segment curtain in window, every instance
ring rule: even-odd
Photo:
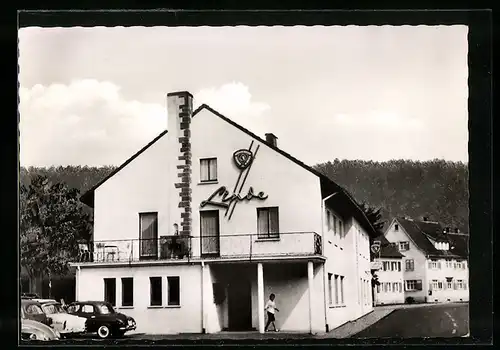
[[[219,222],[218,211],[204,211],[200,212],[201,220],[201,230],[202,250],[202,254],[219,254]]]
[[[260,209],[262,210],[258,210],[258,236],[261,237],[267,237],[269,233],[269,211],[264,209]]]
[[[278,213],[278,209],[276,208],[271,208],[269,212],[269,216],[270,226],[269,230],[270,236],[275,237],[279,235],[279,226]]]
[[[140,226],[141,230],[140,232],[141,248],[140,252],[141,256],[157,256],[157,230],[158,228],[157,213],[149,213],[147,214],[140,214]]]
[[[217,178],[217,160],[215,159],[213,159],[209,161],[209,180],[216,180]]]
[[[204,159],[200,160],[200,180],[203,181],[208,181],[209,179],[209,163],[208,159]]]

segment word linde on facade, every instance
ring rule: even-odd
[[[214,191],[213,193],[208,199],[201,202],[199,207],[203,207],[209,204],[212,205],[227,208],[234,202],[239,202],[245,200],[251,201],[254,198],[261,200],[265,200],[269,197],[262,191],[255,195],[252,187],[250,187],[248,193],[243,197],[239,194],[235,194],[229,195],[229,192],[225,186],[223,186]],[[221,197],[220,201],[212,201],[212,199],[217,196]]]

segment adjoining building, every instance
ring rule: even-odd
[[[362,209],[347,191],[326,177],[279,148],[276,136],[269,132],[264,140],[206,105],[192,111],[192,95],[186,91],[167,94],[169,128],[82,196],[82,201],[94,209],[93,245],[82,251],[81,259],[76,263],[76,300],[106,300],[136,319],[138,333],[212,333],[224,330],[264,330],[264,306],[269,294],[274,293],[279,312],[276,316],[276,326],[283,331],[322,332],[360,317],[372,310],[370,275],[369,238],[377,234]]]
[[[391,242],[397,244],[399,250],[404,256],[404,293],[406,302],[445,302],[468,301],[469,297],[468,279],[469,275],[468,264],[468,234],[462,233],[457,229],[452,230],[448,227],[444,227],[438,222],[431,221],[425,217],[420,220],[414,220],[410,218],[395,218],[388,227],[384,236]]]
[[[373,260],[376,264],[376,274],[379,284],[374,287],[374,304],[377,305],[400,304],[404,303],[404,268],[403,261],[404,255],[400,253],[396,244],[389,242],[383,235],[374,239],[374,246],[379,246],[377,252],[372,252]]]

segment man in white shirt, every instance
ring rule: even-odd
[[[275,295],[273,292],[270,296],[268,301],[265,307],[265,311],[267,311],[268,320],[265,329],[266,333],[270,324],[272,323],[275,331],[277,332],[278,330],[275,325],[275,311],[279,312],[279,310],[276,306],[275,301]]]

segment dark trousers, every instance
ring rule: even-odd
[[[276,330],[275,321],[275,315],[272,313],[268,311],[267,314],[268,319],[265,328],[265,330],[267,330],[270,324],[273,323],[274,329],[275,330]]]

